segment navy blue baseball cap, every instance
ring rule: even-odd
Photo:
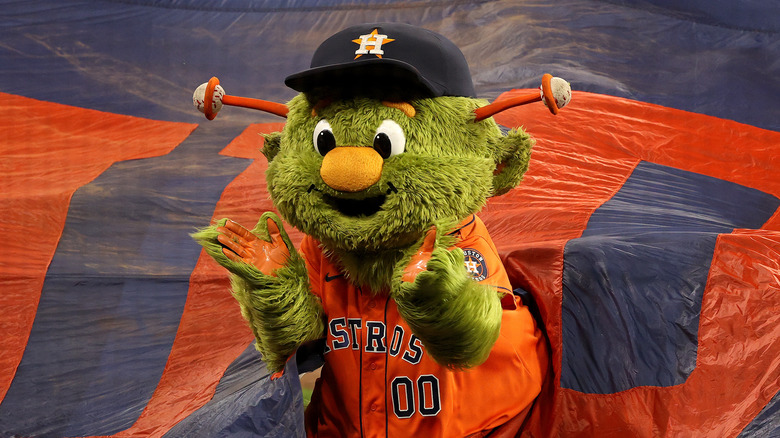
[[[285,84],[296,91],[318,95],[343,95],[381,97],[426,97],[455,96],[476,97],[471,76],[466,59],[458,47],[444,36],[423,28],[401,23],[368,23],[350,27],[335,34],[324,41],[315,51],[309,69],[289,76],[285,80]]]

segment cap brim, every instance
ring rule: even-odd
[[[411,65],[402,61],[391,59],[375,59],[328,65],[310,69],[288,76],[285,80],[285,84],[296,91],[315,94],[326,94],[380,97],[384,96],[393,97],[437,97],[442,95],[443,91],[442,87],[428,81]]]

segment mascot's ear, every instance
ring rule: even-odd
[[[266,158],[268,162],[272,161],[279,151],[280,147],[281,136],[281,132],[276,132],[268,134],[263,134],[264,140],[264,145],[261,151]]]
[[[495,137],[490,144],[496,164],[493,177],[493,196],[504,194],[518,185],[527,169],[534,140],[522,129],[513,129],[504,136]]]

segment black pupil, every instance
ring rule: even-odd
[[[381,157],[385,159],[389,158],[392,150],[392,146],[391,141],[388,135],[384,133],[378,133],[374,139],[373,148],[378,152]]]
[[[335,138],[332,132],[328,130],[323,130],[318,134],[317,139],[317,148],[319,152],[322,156],[326,155],[329,151],[333,150],[336,146]]]

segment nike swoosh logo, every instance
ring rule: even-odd
[[[328,274],[330,273],[326,274],[325,279],[326,282],[329,282],[333,280],[338,278],[343,277],[343,274],[333,275],[335,276],[331,276]]]

